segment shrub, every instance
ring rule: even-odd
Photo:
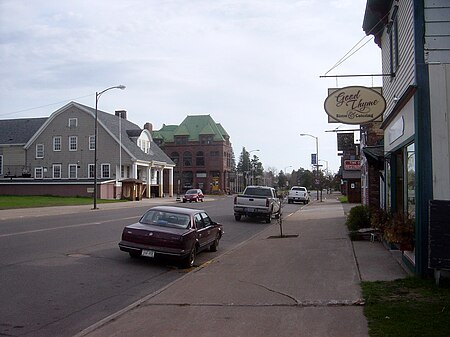
[[[364,205],[359,205],[352,208],[351,209],[347,217],[346,224],[349,230],[352,231],[356,231],[363,228],[370,228],[371,226],[370,215],[370,210],[368,206]]]

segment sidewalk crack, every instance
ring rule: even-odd
[[[260,287],[274,293],[281,295],[290,299],[294,301],[296,305],[299,305],[300,302],[294,297],[293,296],[282,292],[274,289],[272,289],[264,285],[252,282],[242,281],[243,280],[239,281],[244,283],[251,284]]]

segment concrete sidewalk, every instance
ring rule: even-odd
[[[333,197],[322,202],[313,202],[302,210],[284,218],[283,225],[284,237],[280,238],[280,227],[275,223],[266,230],[232,250],[218,257],[208,264],[199,267],[173,283],[81,332],[76,336],[156,336],[160,337],[221,336],[340,336],[368,336],[367,322],[363,314],[360,285],[361,280],[385,280],[405,277],[406,273],[394,258],[380,243],[362,242],[352,243],[349,239],[345,225],[344,207]]]

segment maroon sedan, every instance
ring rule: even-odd
[[[157,256],[166,256],[179,258],[181,260],[183,267],[191,267],[194,265],[196,254],[203,250],[216,251],[223,233],[222,226],[218,223],[212,221],[205,211],[201,210],[169,206],[159,206],[150,209],[142,216],[139,222],[125,227],[122,234],[122,239],[119,244],[120,250],[124,251],[129,253],[131,257],[137,257],[141,256],[153,258]]]
[[[194,201],[196,202],[200,201],[203,202],[204,197],[203,193],[201,189],[188,189],[183,197],[183,201],[184,203],[188,201],[190,202]]]

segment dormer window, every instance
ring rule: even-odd
[[[175,142],[177,145],[186,144],[187,144],[188,137],[184,136],[176,136],[175,138]]]
[[[201,144],[208,145],[208,144],[212,144],[213,142],[213,135],[204,135],[206,136],[201,136]]]
[[[143,152],[148,154],[150,150],[150,143],[151,143],[147,133],[144,132],[143,131],[137,140],[137,144],[138,146]]]

